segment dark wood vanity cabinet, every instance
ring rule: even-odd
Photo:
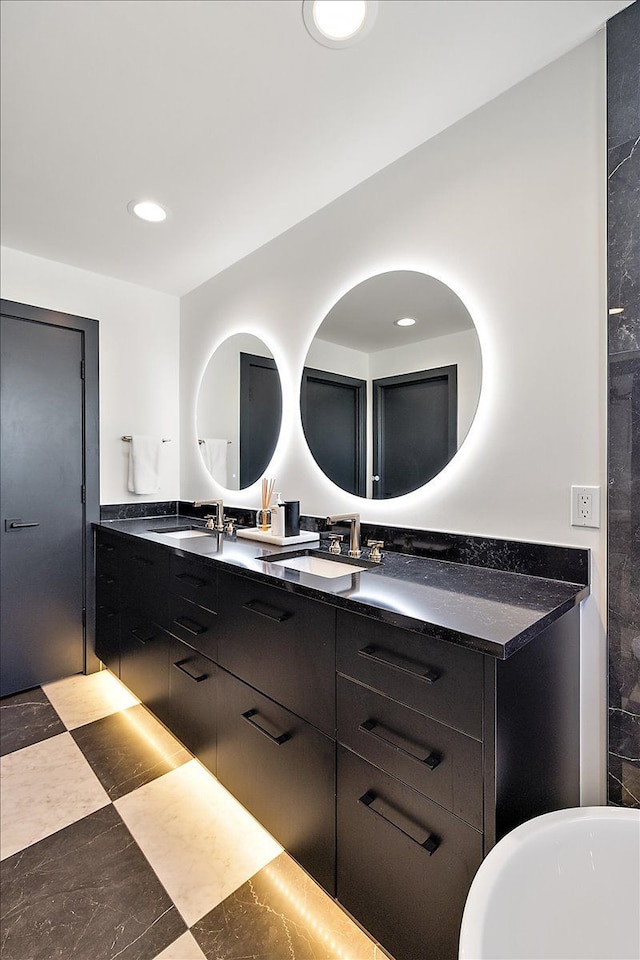
[[[220,780],[273,835],[398,960],[456,960],[462,912],[471,881],[484,856],[504,833],[537,814],[579,804],[579,607],[574,607],[506,661],[307,597],[216,563],[101,529],[96,532],[97,652],[100,657]]]
[[[455,960],[461,919],[470,883],[484,856],[509,829],[540,813],[579,804],[579,713],[578,704],[579,650],[578,607],[573,609],[510,659],[504,661],[340,610],[337,622],[338,763],[337,768],[337,897],[398,960]]]

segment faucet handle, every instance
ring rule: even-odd
[[[382,555],[380,551],[384,545],[384,541],[368,540],[366,545],[371,548],[369,558],[373,562],[380,562],[382,559]]]
[[[333,554],[339,555],[341,552],[341,543],[343,539],[343,535],[339,534],[330,534],[329,538],[331,542],[329,548],[329,552]]]
[[[223,518],[224,522],[224,532],[228,535],[232,535],[234,532],[234,525],[236,522],[236,518],[226,516]]]
[[[203,515],[206,522],[205,525],[206,529],[212,530],[215,529],[214,522],[216,518],[214,515]]]

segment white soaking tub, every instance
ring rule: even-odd
[[[462,920],[459,960],[638,960],[640,956],[640,811],[613,807],[587,807],[569,809],[536,817],[510,832],[497,844],[482,863],[471,885]]]

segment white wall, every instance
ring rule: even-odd
[[[2,296],[7,299],[99,320],[100,378],[100,498],[102,504],[177,499],[179,495],[179,299],[172,296],[6,248],[2,248],[1,272]],[[127,460],[129,447],[119,437],[136,433],[160,435],[173,441],[165,445],[160,491],[152,496],[131,495],[127,489]]]
[[[196,393],[203,367],[214,346],[231,333],[245,331],[261,336],[272,351],[281,372],[284,406],[282,435],[269,470],[286,498],[300,498],[303,512],[314,514],[359,509],[363,519],[438,530],[590,547],[593,552],[593,592],[582,610],[582,747],[583,803],[604,799],[605,741],[605,520],[600,530],[570,527],[570,484],[605,484],[605,148],[604,43],[601,34],[455,125],[185,297],[181,304],[182,498],[208,498],[222,492],[205,473],[195,442]],[[298,386],[309,343],[328,310],[351,287],[374,274],[395,269],[424,271],[445,282],[460,296],[476,322],[483,354],[483,390],[476,419],[457,457],[425,489],[389,502],[360,500],[342,492],[321,475],[304,443],[298,404]],[[259,506],[258,484],[226,496],[229,504]]]

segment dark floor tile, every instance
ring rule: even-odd
[[[348,956],[354,960],[373,960],[384,955],[375,949],[375,945],[290,857],[284,852],[189,929],[208,960],[334,960]]]
[[[151,960],[186,930],[184,922],[113,806],[102,809],[3,861],[1,891],[0,952],[4,960]]]
[[[65,732],[66,728],[41,688],[37,687],[31,690],[5,697],[0,700],[0,757],[27,746]]]
[[[192,759],[191,754],[176,741],[142,706],[138,705],[111,715],[70,731],[73,737],[111,799],[117,799]]]

